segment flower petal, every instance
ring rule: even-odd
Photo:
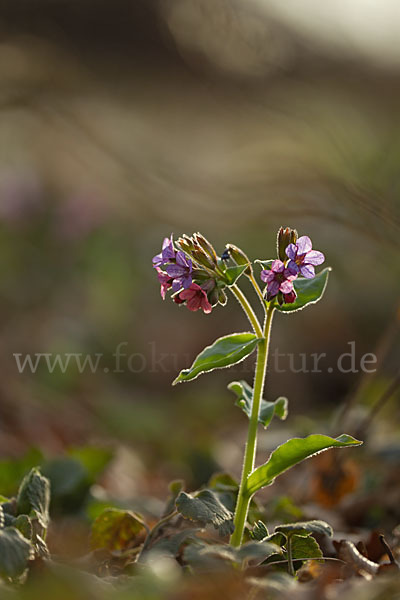
[[[304,254],[312,250],[312,244],[311,239],[307,236],[302,236],[297,240],[296,244],[297,248],[297,253],[300,255]]]
[[[287,303],[291,303],[295,302],[297,296],[295,291],[293,290],[288,294],[284,294],[284,302]]]
[[[162,253],[159,253],[153,257],[152,262],[154,267],[158,267],[159,265],[163,264],[163,260]]]
[[[167,261],[175,258],[175,250],[173,244],[173,238],[172,233],[170,238],[165,238],[163,242],[162,249],[162,256],[164,261],[167,262]]]
[[[179,265],[184,268],[187,269],[191,268],[191,262],[186,256],[183,251],[178,251],[176,255],[176,264]]]
[[[297,248],[295,244],[291,243],[286,247],[285,253],[286,251],[286,255],[292,260],[295,260],[297,253]]]
[[[308,252],[306,256],[305,261],[308,265],[309,264],[317,266],[321,264],[325,261],[325,257],[323,253],[318,251],[313,250],[309,252]]]
[[[273,271],[275,273],[279,273],[283,272],[285,267],[283,262],[281,260],[277,259],[276,261],[275,259],[271,265],[271,271]]]
[[[302,264],[304,265],[300,265],[300,272],[302,276],[309,279],[315,277],[315,270],[313,266],[309,264]]]
[[[194,296],[189,299],[188,300],[186,305],[189,310],[192,311],[198,311],[201,306],[202,299],[200,295],[196,294]]]
[[[179,298],[183,300],[189,300],[196,295],[196,291],[189,288],[187,289],[186,289],[179,294]]]
[[[272,280],[274,281],[269,282],[267,286],[267,291],[270,297],[271,296],[272,297],[277,295],[279,290],[279,284],[276,280]]]
[[[280,284],[279,289],[282,293],[287,294],[289,294],[293,289],[293,285],[292,281],[286,280]]]
[[[285,277],[293,276],[297,276],[299,272],[299,269],[297,264],[292,260],[291,259],[288,263],[286,268],[284,272]]]
[[[192,283],[192,279],[190,274],[181,278],[182,287],[185,289],[188,289]]]
[[[172,291],[175,292],[179,291],[183,286],[182,285],[182,280],[181,278],[177,278],[172,281]]]
[[[263,282],[267,283],[275,279],[275,274],[273,271],[269,270],[264,270],[260,272],[260,277]]]
[[[201,303],[201,307],[204,313],[207,314],[211,313],[212,309],[212,306],[208,300],[207,296],[205,295],[202,300]]]
[[[183,267],[179,265],[175,264],[170,264],[165,267],[165,269],[169,276],[176,278],[186,274],[186,269]]]

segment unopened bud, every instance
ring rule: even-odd
[[[197,233],[193,235],[193,237],[194,241],[201,247],[208,256],[214,265],[217,265],[217,255],[215,250],[211,243],[203,236],[199,233]]]
[[[226,251],[229,252],[229,256],[238,266],[246,265],[249,267],[245,271],[245,275],[252,275],[252,268],[251,263],[249,259],[245,253],[239,248],[232,244],[226,244]]]
[[[287,260],[286,251],[287,246],[291,243],[295,244],[298,236],[297,231],[288,227],[284,228],[282,227],[278,230],[277,239],[277,250],[278,258],[283,262]]]

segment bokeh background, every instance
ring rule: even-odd
[[[299,353],[327,353],[322,373],[279,373],[270,367],[266,396],[288,395],[291,416],[260,438],[260,454],[293,434],[355,432],[390,385],[393,393],[367,430],[370,464],[385,452],[399,469],[398,416],[400,229],[400,7],[396,1],[236,0],[3,0],[0,4],[0,280],[1,338],[0,423],[1,493],[11,494],[30,465],[40,463],[51,476],[56,505],[64,515],[82,501],[82,490],[91,489],[93,510],[108,497],[145,499],[148,512],[165,495],[168,480],[183,477],[190,488],[204,483],[216,469],[239,473],[246,422],[225,385],[234,378],[251,378],[252,362],[172,388],[170,382],[204,346],[227,332],[248,330],[248,325],[234,298],[207,317],[162,301],[151,261],[165,235],[201,231],[221,253],[227,241],[242,246],[251,258],[273,258],[277,227],[289,225],[310,236],[334,270],[323,302],[294,316],[276,316],[271,349],[294,354],[298,369]],[[103,354],[98,371],[55,368],[51,374],[42,362],[35,373],[19,373],[13,355],[39,352]],[[379,355],[376,374],[326,372],[354,340],[358,365],[365,352]],[[124,341],[123,353],[134,354],[132,373],[121,358],[122,373],[114,373],[116,346]]]

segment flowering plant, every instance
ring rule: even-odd
[[[242,543],[252,499],[257,491],[272,484],[278,476],[305,459],[330,448],[355,446],[362,443],[347,434],[334,438],[319,434],[289,440],[273,451],[265,463],[255,468],[258,427],[260,423],[267,428],[274,416],[284,420],[287,415],[287,398],[279,398],[273,402],[263,399],[271,326],[275,312],[286,313],[295,312],[319,301],[326,290],[330,268],[326,268],[316,275],[315,268],[325,261],[323,253],[312,249],[312,242],[308,236],[298,237],[296,229],[280,228],[277,238],[277,258],[251,262],[243,250],[229,243],[220,257],[207,239],[199,233],[190,236],[184,235],[174,242],[172,236],[164,239],[161,253],[152,258],[161,286],[161,295],[164,300],[169,289],[175,303],[186,306],[191,311],[203,310],[208,315],[217,304],[226,305],[229,291],[238,300],[252,326],[252,332],[234,333],[220,338],[201,352],[190,367],[180,372],[172,384],[193,380],[203,373],[232,366],[257,351],[257,358],[253,389],[246,381],[232,382],[228,387],[237,397],[237,403],[249,418],[249,425],[240,484],[238,488],[234,515],[229,519],[215,500],[211,502],[208,490],[204,490],[193,498],[182,492],[176,497],[176,507],[181,514],[196,519],[196,510],[203,514],[206,506],[218,523],[223,522],[223,533],[231,533],[230,546],[239,547]],[[244,276],[250,280],[262,308],[264,323],[260,322],[252,306],[238,284],[239,279]],[[266,526],[257,524],[251,534],[254,539],[269,539]],[[253,271],[256,265],[261,266],[260,279],[266,286],[262,289]],[[293,570],[288,541],[287,553],[289,564]],[[308,529],[298,523],[297,530]]]

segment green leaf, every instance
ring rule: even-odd
[[[203,490],[194,496],[181,492],[176,501],[176,506],[181,515],[185,518],[205,524],[212,524],[219,532],[221,536],[233,533],[234,528],[233,523],[233,513],[227,509],[213,492],[209,490]]]
[[[238,265],[227,267],[224,273],[225,280],[228,286],[230,286],[236,283],[236,282],[248,267],[248,263],[243,265]]]
[[[15,578],[23,574],[27,566],[28,561],[34,559],[34,552],[31,543],[16,529],[12,527],[7,527],[4,529],[0,530],[0,575],[6,578]]]
[[[92,525],[91,538],[91,545],[92,549],[104,548],[113,551],[124,550],[133,545],[138,535],[146,527],[140,516],[128,511],[112,508],[108,508],[102,512]]]
[[[269,533],[267,528],[263,521],[259,520],[254,525],[252,530],[250,534],[252,539],[259,541],[260,541],[269,536]]]
[[[271,543],[265,540],[262,541],[252,541],[248,542],[240,547],[237,551],[238,557],[241,559],[239,560],[248,562],[255,559],[259,562],[263,561],[271,556],[281,552],[280,548],[274,543]]]
[[[266,429],[275,415],[282,420],[286,419],[288,412],[288,400],[284,397],[279,397],[276,401],[272,402],[262,399],[260,405],[259,419],[258,420]],[[236,405],[241,408],[250,419],[251,414],[253,397],[253,390],[245,380],[231,382],[228,386],[228,389],[232,391],[237,397]]]
[[[294,281],[294,288],[297,294],[297,297],[294,303],[290,304],[283,304],[281,307],[277,302],[275,306],[278,311],[286,313],[294,312],[302,309],[311,304],[314,304],[321,299],[325,291],[328,281],[329,274],[331,268],[327,267],[313,278],[312,279],[300,278]]]
[[[176,556],[180,553],[182,545],[191,540],[196,540],[196,533],[200,530],[197,528],[189,528],[175,534],[168,536],[163,537],[152,544],[148,552],[156,551],[158,556],[160,554],[165,554],[169,555]]]
[[[202,373],[216,369],[229,367],[242,361],[254,351],[257,345],[262,338],[258,338],[253,333],[237,333],[218,338],[212,345],[207,347],[199,354],[190,368],[181,371],[178,377],[174,380],[173,385],[178,383],[195,379]]]
[[[319,545],[315,539],[310,535],[302,535],[294,534],[291,536],[292,556],[293,560],[305,559],[307,560],[312,559],[316,559],[321,558],[323,554]]]
[[[335,439],[325,435],[316,434],[303,438],[294,438],[284,443],[272,452],[267,462],[256,469],[250,475],[247,480],[246,487],[246,491],[250,496],[260,489],[270,485],[274,482],[275,478],[303,460],[330,448],[358,446],[361,442],[348,435],[344,434]]]
[[[327,522],[319,520],[312,520],[308,521],[284,524],[280,525],[275,528],[275,532],[281,532],[287,535],[292,534],[301,534],[305,535],[314,534],[326,535],[332,538],[333,532],[332,528]]]
[[[244,544],[239,548],[234,548],[226,544],[204,544],[199,543],[188,546],[184,553],[184,557],[187,562],[194,564],[198,566],[211,568],[217,566],[218,562],[222,560],[231,564],[235,564],[240,565],[254,560],[257,565],[273,555],[282,554],[282,550],[274,544],[266,542],[259,542],[251,541]]]
[[[49,518],[50,490],[50,484],[48,479],[42,475],[37,468],[33,468],[28,475],[25,476],[20,486],[17,497],[17,514],[29,514],[33,511],[40,524],[45,528],[48,526]]]
[[[26,539],[31,540],[33,532],[32,522],[28,516],[24,514],[21,514],[16,518],[14,523],[14,527],[19,530]]]

